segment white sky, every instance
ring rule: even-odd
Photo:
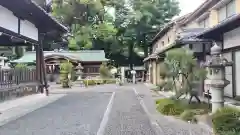
[[[184,15],[193,11],[205,1],[206,0],[178,0],[180,4],[180,7],[181,11],[180,16]]]

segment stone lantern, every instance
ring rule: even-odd
[[[83,68],[80,62],[76,68],[74,69],[78,70],[76,72],[77,77],[78,76],[77,80],[81,80],[82,78],[82,70]]]
[[[132,83],[135,84],[136,84],[136,72],[133,68],[133,70],[131,70],[132,78]]]
[[[205,80],[205,85],[209,86],[212,98],[211,103],[212,101],[212,113],[216,112],[218,109],[224,106],[224,88],[230,83],[225,77],[225,67],[228,66],[232,66],[232,62],[228,62],[221,54],[222,49],[223,48],[219,47],[215,42],[214,45],[211,49],[211,56],[210,60],[206,63],[205,62],[205,67],[209,68],[208,69],[209,78]]]

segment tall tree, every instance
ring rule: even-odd
[[[107,4],[107,1],[101,0],[54,0],[53,3],[53,14],[56,18],[60,20],[65,24],[69,26],[72,34],[74,36],[69,39],[69,48],[74,50],[84,48],[88,48],[86,49],[92,48],[93,39],[94,40],[109,40],[116,32],[116,30],[109,20],[109,16],[106,16],[105,4]],[[107,18],[106,20],[105,17]]]
[[[123,64],[127,64],[125,61],[128,60],[128,64],[135,63],[142,63],[142,58],[136,53],[142,50],[148,45],[152,38],[162,27],[166,22],[170,21],[172,17],[178,14],[179,12],[178,4],[176,0],[53,0],[53,15],[58,19],[70,27],[73,37],[69,39],[69,48],[76,50],[83,48],[84,49],[104,49],[106,53],[108,58],[113,59],[118,63]],[[115,9],[111,16],[108,9]]]
[[[120,37],[121,41],[122,44],[126,44],[126,47],[128,47],[129,53],[134,53],[134,49],[135,51],[144,50],[145,48],[145,56],[146,56],[148,52],[146,51],[148,48],[149,43],[152,39],[155,34],[162,28],[164,24],[168,22],[181,11],[179,9],[178,2],[175,0],[128,0],[124,2],[124,5],[122,0],[113,0],[116,12],[115,26],[118,30],[118,36]],[[131,54],[127,54],[130,56],[129,63],[132,68],[132,64],[135,59],[133,61],[133,55]]]

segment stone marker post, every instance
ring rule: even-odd
[[[134,70],[131,71],[132,76],[132,80],[133,84],[136,84],[136,71]]]
[[[121,83],[124,84],[125,80],[125,71],[124,67],[121,67]]]
[[[205,81],[205,85],[208,85],[210,88],[210,90],[212,98],[211,103],[212,101],[212,113],[215,113],[218,109],[223,107],[224,105],[224,89],[229,83],[229,82],[225,77],[225,67],[227,66],[231,66],[232,64],[232,62],[228,62],[225,58],[223,58],[221,54],[222,49],[223,48],[219,47],[215,42],[214,45],[211,49],[211,58],[205,65],[208,69],[209,79],[208,77]]]

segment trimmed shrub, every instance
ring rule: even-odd
[[[181,119],[188,122],[189,121],[195,123],[197,122],[197,119],[195,117],[195,113],[193,111],[189,110],[185,110],[180,116]]]
[[[89,86],[96,85],[96,84],[95,80],[84,80],[83,82],[85,86]]]
[[[161,98],[163,99],[159,99],[155,101],[157,105],[161,104],[161,106],[166,105],[164,104],[174,103],[176,101],[168,98]]]
[[[214,114],[213,115],[213,121],[212,119],[214,131],[219,135],[226,135],[226,133],[236,133],[240,134],[240,110],[239,110],[235,108],[229,107],[225,107],[219,110]]]
[[[179,115],[184,111],[179,105],[177,102],[177,101],[165,98],[166,99],[160,99],[155,102],[158,104],[157,109],[159,112],[165,115]]]

